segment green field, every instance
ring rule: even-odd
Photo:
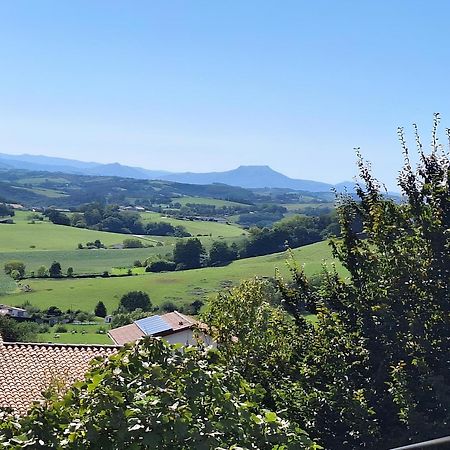
[[[7,261],[14,260],[18,260],[23,262],[26,266],[26,270],[29,275],[33,270],[36,274],[38,268],[43,265],[48,268],[54,261],[59,261],[65,274],[68,267],[72,267],[75,274],[92,273],[97,273],[99,274],[117,267],[132,267],[135,260],[143,261],[152,256],[156,257],[160,254],[163,258],[168,254],[172,254],[173,246],[169,244],[161,247],[131,249],[108,249],[57,251],[27,251],[11,253],[11,252],[0,253],[0,269]]]
[[[29,223],[28,217],[31,212],[19,211],[14,218],[15,224],[0,224],[0,240],[1,244],[0,259],[0,268],[9,260],[18,260],[25,263],[27,273],[36,272],[39,267],[43,265],[49,267],[54,260],[61,263],[64,273],[69,266],[73,268],[75,274],[90,273],[101,273],[105,271],[110,271],[114,268],[132,267],[135,260],[143,261],[150,257],[160,257],[164,258],[172,254],[173,247],[177,239],[172,237],[150,236],[143,236],[139,239],[148,247],[133,249],[78,249],[78,243],[84,244],[98,239],[107,246],[121,244],[124,239],[130,238],[129,234],[110,233],[64,226],[54,224],[48,221],[37,221],[33,224]],[[209,222],[196,222],[168,219],[174,225],[182,224],[193,234],[207,234],[200,238],[207,251],[214,239],[223,239],[230,243],[241,241],[244,237],[245,231],[236,226]],[[146,213],[145,220],[159,220],[160,215],[155,213]],[[3,284],[0,279],[0,292]]]
[[[47,220],[42,221],[37,221],[33,224],[29,223],[27,218],[31,212],[21,211],[17,211],[14,219],[15,224],[0,224],[0,245],[1,252],[15,252],[33,249],[33,251],[40,250],[76,250],[78,243],[84,243],[98,239],[107,246],[118,244],[125,239],[130,237],[130,235],[89,230],[59,225],[55,225]]]
[[[45,333],[39,333],[36,339],[40,342],[51,342],[66,344],[112,344],[111,340],[106,333],[109,325],[106,325],[99,321],[99,323],[95,325],[82,325],[66,324],[62,325],[68,330],[64,333],[56,332],[58,325],[51,327],[49,332]],[[103,330],[103,334],[100,334],[96,331]]]
[[[210,235],[213,237],[237,237],[247,233],[243,229],[234,224],[228,224],[213,222],[193,221],[176,219],[152,212],[141,213],[142,220],[145,222],[154,222],[158,221],[167,222],[175,226],[183,226],[192,236],[203,235]]]
[[[184,206],[189,203],[196,204],[209,205],[213,205],[217,207],[228,206],[235,206],[239,207],[239,206],[243,207],[248,206],[241,203],[230,201],[218,199],[209,198],[201,197],[191,197],[187,196],[185,197],[177,197],[171,200],[175,203],[179,203]]]
[[[208,268],[177,272],[159,273],[150,273],[130,277],[112,278],[66,279],[30,279],[25,282],[30,285],[32,292],[11,294],[5,297],[5,301],[13,305],[19,305],[27,301],[36,306],[44,308],[54,305],[64,309],[79,309],[92,312],[98,300],[103,300],[109,312],[115,309],[121,296],[131,290],[142,290],[148,292],[154,304],[158,305],[167,300],[171,300],[178,304],[188,303],[198,299],[205,299],[211,293],[237,283],[242,280],[256,276],[273,276],[277,266],[284,274],[288,273],[285,266],[286,253],[276,254],[236,261],[225,267]],[[310,275],[320,272],[323,260],[331,260],[330,248],[325,241],[294,250],[294,254],[299,263],[304,264],[306,273]]]

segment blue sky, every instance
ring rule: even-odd
[[[355,173],[354,147],[360,147],[366,158],[372,161],[376,175],[391,188],[402,162],[395,127],[419,123],[424,143],[428,144],[433,112],[441,112],[444,126],[450,126],[450,30],[448,26],[450,3],[446,1],[286,1],[112,1],[16,1],[0,2],[0,152],[42,154],[103,162],[114,162],[175,171],[203,171],[231,169],[241,164],[267,164],[289,176],[335,182],[350,179]]]

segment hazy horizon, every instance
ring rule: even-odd
[[[450,48],[444,44],[448,35],[446,19],[450,4],[438,0],[431,9],[427,2],[304,2],[287,1],[281,5],[270,2],[153,2],[136,1],[131,4],[80,1],[76,3],[44,1],[37,3],[20,0],[0,5],[0,55],[4,66],[0,76],[0,152],[11,154],[36,154],[103,163],[113,163],[174,172],[205,172],[230,170],[241,165],[267,165],[289,177],[334,183],[352,179],[356,172],[354,147],[360,147],[364,157],[372,162],[375,175],[392,190],[403,159],[396,135],[396,126],[405,126],[411,138],[412,123],[418,123],[424,144],[428,144],[434,111],[442,113],[443,127],[450,123],[450,87],[446,78]]]

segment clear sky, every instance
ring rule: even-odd
[[[0,3],[0,152],[41,154],[102,162],[114,162],[173,171],[203,171],[231,169],[241,164],[266,164],[290,176],[332,182],[350,179],[355,174],[354,147],[361,147],[380,179],[392,187],[402,160],[395,127],[417,122],[422,129],[423,141],[428,144],[433,112],[442,112],[443,126],[450,126],[450,1],[385,0],[373,1],[300,0],[286,1],[214,0],[179,1],[13,0]]]

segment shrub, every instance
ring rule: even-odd
[[[128,238],[123,240],[123,248],[140,248],[144,247],[144,246],[141,240],[136,238]]]
[[[22,261],[13,260],[4,264],[4,270],[7,275],[11,275],[13,271],[16,271],[19,275],[19,277],[23,277],[25,274],[25,265]]]
[[[146,272],[158,272],[169,271],[173,271],[176,269],[176,265],[174,262],[170,261],[162,260],[157,260],[159,261],[154,261],[149,264],[146,268]]]

